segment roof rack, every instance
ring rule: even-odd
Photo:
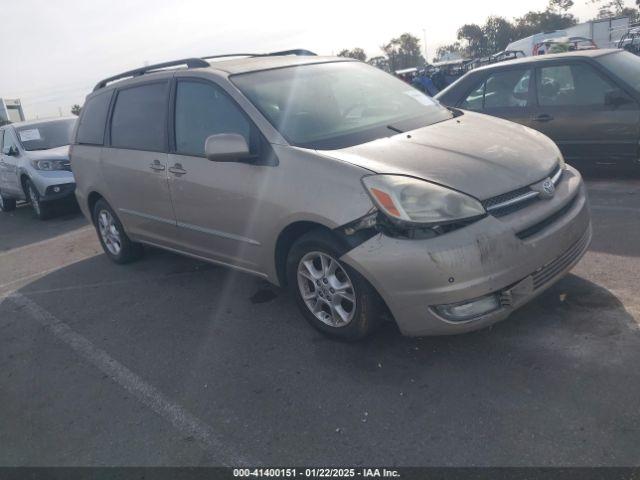
[[[251,57],[286,56],[286,55],[307,56],[315,56],[315,53],[304,49],[294,49],[267,53],[239,53],[207,56],[199,58],[190,58],[161,63],[147,66],[131,70],[102,80],[94,87],[94,91],[104,88],[110,83],[119,80],[127,78],[132,78],[152,72],[161,70],[172,67],[185,66],[188,68],[205,68],[211,65],[205,60],[211,59],[242,56]]]
[[[213,59],[231,57],[237,57],[241,56],[246,57],[257,57],[280,56],[286,56],[290,55],[303,56],[317,56],[314,52],[304,49],[291,49],[293,50],[288,50],[272,52],[268,53],[238,53],[224,54],[201,57],[203,59]]]
[[[198,58],[187,58],[189,59],[184,59],[161,63],[138,68],[107,78],[101,81],[95,86],[94,91],[104,88],[110,83],[120,79],[137,77],[147,73],[160,70],[171,67],[183,66],[187,66],[187,68],[201,68],[210,67],[209,63],[202,59]]]
[[[288,55],[305,56],[317,56],[314,52],[304,49],[292,49],[290,50],[278,51],[264,54],[260,54],[256,56],[284,56]]]
[[[232,57],[253,57],[260,56],[260,54],[252,53],[234,53],[230,54],[223,54],[200,57],[204,60],[221,58]]]

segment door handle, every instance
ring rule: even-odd
[[[534,116],[534,121],[541,122],[548,122],[553,120],[555,118],[551,115],[547,114],[542,114],[535,117]]]
[[[169,168],[169,172],[173,173],[174,175],[179,176],[183,175],[187,173],[187,171],[183,169],[181,164],[180,163],[176,163],[171,167]]]
[[[165,166],[164,164],[160,163],[160,161],[156,159],[150,164],[150,168],[155,171],[164,171],[166,167]]]

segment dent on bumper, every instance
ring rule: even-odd
[[[522,222],[489,217],[457,231],[428,240],[411,240],[395,239],[379,234],[343,256],[343,260],[364,275],[374,286],[386,302],[403,334],[412,336],[456,334],[478,329],[506,318],[515,310],[541,293],[571,269],[585,253],[591,240],[590,214],[585,192],[579,173],[570,177],[558,202],[563,205],[575,196],[571,208],[560,218],[536,235],[524,240],[518,239],[514,225]],[[432,307],[436,305],[463,302],[492,293],[500,294],[503,305],[499,310],[466,322],[450,322],[436,314]],[[550,207],[542,204],[541,209]]]

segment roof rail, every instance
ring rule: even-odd
[[[182,66],[187,66],[187,68],[201,68],[210,67],[209,63],[202,59],[198,58],[186,58],[188,59],[183,59],[151,65],[131,70],[102,80],[94,87],[94,91],[104,88],[110,83],[120,79],[131,78],[143,75],[147,73],[171,67]]]
[[[291,49],[293,50],[288,50],[272,52],[268,53],[236,53],[224,54],[201,57],[203,59],[212,59],[243,56],[244,57],[256,57],[279,56],[295,55],[298,56],[316,56],[315,53],[305,49]]]
[[[204,60],[231,57],[243,56],[244,57],[253,57],[260,56],[260,54],[252,53],[234,53],[230,54],[223,54],[200,57]]]
[[[184,66],[188,68],[205,68],[211,65],[205,60],[210,59],[241,56],[252,57],[285,56],[287,55],[306,56],[315,56],[316,54],[308,50],[302,49],[294,49],[267,53],[237,53],[218,55],[207,56],[199,58],[190,58],[161,63],[147,66],[131,70],[102,80],[94,87],[94,91],[104,88],[110,83],[119,80],[127,78],[132,78],[156,71],[171,67]]]
[[[288,55],[305,56],[317,56],[314,52],[304,49],[292,49],[290,50],[278,51],[264,54],[256,56],[284,56]]]

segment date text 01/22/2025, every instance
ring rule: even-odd
[[[240,478],[244,477],[251,478],[294,478],[298,477],[303,478],[354,478],[358,477],[367,478],[397,478],[401,476],[397,470],[382,468],[363,468],[359,469],[349,468],[307,468],[303,469],[295,468],[243,468],[233,470],[233,476]]]

